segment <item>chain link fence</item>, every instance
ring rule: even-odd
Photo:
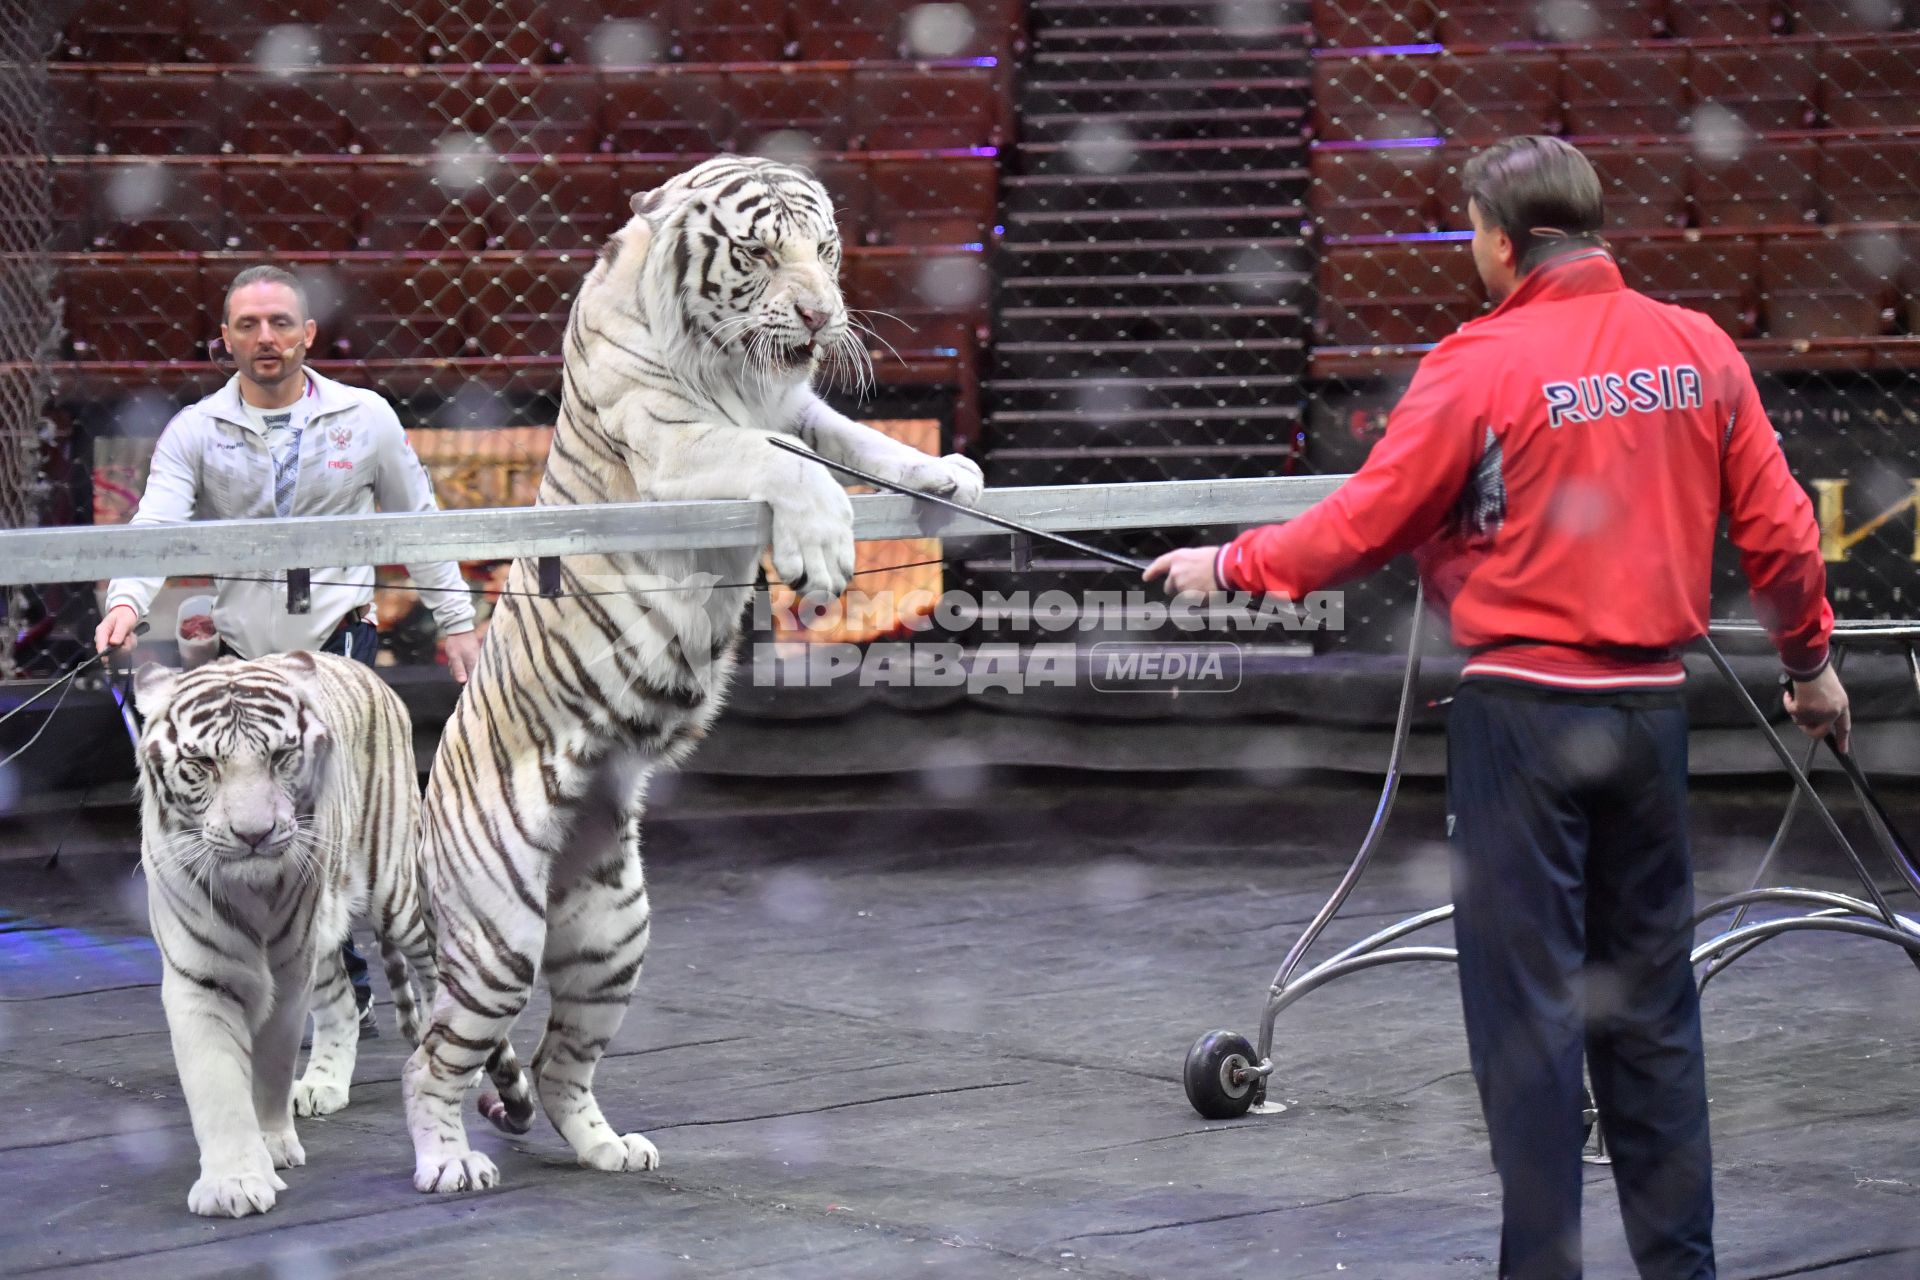
[[[222,295],[239,269],[267,258],[296,270],[308,286],[319,331],[315,368],[381,392],[398,408],[448,507],[531,501],[558,403],[563,332],[575,291],[604,240],[628,218],[629,199],[716,152],[767,154],[808,165],[833,192],[847,247],[842,284],[870,327],[877,392],[839,406],[862,419],[896,421],[931,448],[977,443],[979,366],[990,306],[983,250],[993,236],[1019,11],[992,0],[961,4],[866,0],[486,3],[438,0],[282,5],[246,15],[210,0],[87,0],[70,15],[45,78],[57,108],[48,142],[57,215],[54,259],[68,319],[58,406],[92,465],[94,519],[125,520],[137,501],[152,440],[177,407],[216,388],[231,372],[217,341]],[[496,585],[499,566],[469,566],[477,586]],[[404,616],[426,615],[401,597]]]
[[[1920,67],[1920,5],[1874,0],[1782,4],[1616,0],[1384,5],[1324,0],[1313,5],[1312,214],[1319,241],[1310,456],[1325,469],[1345,470],[1361,461],[1422,350],[1485,306],[1466,247],[1471,231],[1460,189],[1460,169],[1475,147],[1518,132],[1564,135],[1592,160],[1607,189],[1608,237],[1631,287],[1707,313],[1745,350],[1795,471],[1817,499],[1836,612],[1859,619],[1913,614],[1920,429],[1920,101],[1910,91]],[[1370,615],[1389,619],[1412,586],[1406,577],[1354,595],[1361,631]],[[1715,616],[1747,615],[1744,580],[1729,555],[1716,575]]]
[[[560,337],[574,287],[634,193],[721,149],[788,156],[813,166],[840,205],[850,303],[872,313],[880,388],[860,416],[937,422],[946,446],[972,450],[998,485],[1349,471],[1361,462],[1423,349],[1485,307],[1467,250],[1458,172],[1475,147],[1512,132],[1555,132],[1581,144],[1608,183],[1611,242],[1634,285],[1709,313],[1741,342],[1823,520],[1838,610],[1854,618],[1906,614],[1916,555],[1913,375],[1920,367],[1915,238],[1920,232],[1920,6],[1876,0],[1785,3],[1586,0],[1379,4],[1350,0],[865,0],[305,4],[242,16],[209,0],[88,0],[74,8],[47,69],[55,287],[67,310],[56,412],[100,483],[75,501],[111,520],[138,494],[139,449],[175,408],[226,377],[214,339],[224,286],[242,266],[271,255],[314,283],[323,370],[379,389],[400,407],[452,506],[526,491],[556,409]],[[979,593],[1133,587],[1123,574],[1035,548],[1031,562],[988,542],[968,550],[957,582]],[[1399,647],[1411,612],[1411,577],[1401,569],[1351,591],[1344,644]],[[1223,529],[1112,536],[1114,548],[1143,555]],[[1746,612],[1731,564],[1717,582],[1716,614]]]

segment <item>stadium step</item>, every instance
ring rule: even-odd
[[[1204,341],[1116,340],[1101,342],[1003,340],[994,344],[995,379],[1083,377],[1091,369],[1121,370],[1130,375],[1168,379],[1233,375],[1302,377],[1306,370],[1306,343],[1298,336]]]
[[[1124,273],[1056,277],[1036,276],[1008,282],[1008,307],[1141,307],[1218,304],[1224,302],[1251,303],[1299,302],[1311,278],[1300,272],[1254,269],[1235,272],[1174,274]]]
[[[1305,147],[1297,132],[1306,112],[1299,108],[1252,107],[1199,112],[1187,110],[1147,110],[1106,112],[1092,118],[1081,112],[1053,113],[1046,111],[1022,114],[1021,128],[1028,141],[1021,151],[1043,142],[1067,142],[1085,135],[1090,128],[1116,132],[1141,141],[1222,141],[1246,138],[1283,139],[1290,145]]]
[[[1176,196],[1206,207],[1305,206],[1306,176],[1302,169],[1250,169],[1157,173],[1130,173],[1116,176],[1054,174],[1015,176],[1002,179],[1002,207],[1008,218],[1020,214],[1069,213],[1079,215],[1120,210],[1166,212]]]
[[[1305,29],[1241,30],[1219,24],[1217,9],[1208,8],[1216,21],[1197,25],[1144,25],[1135,14],[1126,14],[1126,22],[1036,25],[1034,49],[1037,53],[1076,52],[1130,53],[1159,49],[1241,51],[1264,47],[1277,38],[1307,35]],[[1192,16],[1180,13],[1177,6],[1166,6],[1176,18]]]
[[[1002,309],[996,332],[1003,340],[1019,342],[1103,342],[1250,339],[1303,335],[1306,326],[1299,307],[1203,305],[1140,307],[1023,307]]]
[[[1138,376],[1089,368],[1076,377],[998,380],[987,384],[983,391],[996,406],[995,421],[1016,414],[1077,414],[1100,422],[1117,413],[1190,409],[1297,407],[1299,396],[1294,378],[1256,375],[1189,377],[1177,381],[1157,376]],[[1008,421],[1043,421],[1008,417]]]
[[[1303,172],[1309,155],[1303,138],[1172,139],[1138,139],[1127,130],[1102,118],[1090,122],[1076,135],[1064,141],[1032,142],[1019,147],[1016,158],[1021,175],[1083,178],[1089,176],[1120,176],[1128,173],[1223,171],[1238,169]]]
[[[1202,208],[1146,208],[1126,210],[1006,211],[1003,243],[1016,248],[1034,242],[1056,243],[1070,241],[1088,244],[1109,236],[1128,239],[1176,240],[1184,234],[1199,240],[1233,239],[1263,240],[1298,234],[1306,214],[1303,203],[1273,204],[1264,203],[1252,207]]]
[[[1046,239],[1001,244],[1000,257],[1006,290],[1023,290],[1032,282],[1105,278],[1123,282],[1125,277],[1181,275],[1202,278],[1250,270],[1285,271],[1310,280],[1315,262],[1304,240],[1296,236],[1213,238],[1193,233],[1165,239],[1148,236],[1091,236],[1062,234]],[[1008,296],[1026,298],[1025,293]]]
[[[1018,95],[1027,143],[1012,150],[1001,191],[1004,229],[985,405],[988,476],[997,484],[1037,484],[1281,474],[1299,469],[1304,455],[1303,396],[1314,259],[1303,237],[1308,180],[1305,123],[1311,72],[1310,38],[1301,4],[1277,6],[1262,29],[1231,33],[1215,7],[1168,0],[1034,0],[1029,9],[1035,40]]]
[[[1311,59],[1304,51],[1207,49],[1188,51],[1177,49],[1141,50],[1128,53],[1104,52],[1054,52],[1038,49],[1030,58],[1030,74],[1039,82],[1076,79],[1088,74],[1104,81],[1163,81],[1174,78],[1193,83],[1247,79],[1305,78],[1311,75]]]
[[[1302,76],[1223,80],[1185,80],[1169,78],[1162,73],[1149,79],[1069,78],[1029,82],[1020,99],[1022,115],[1076,113],[1084,116],[1133,111],[1176,111],[1199,113],[1267,108],[1292,112],[1305,111],[1310,105],[1311,82]]]

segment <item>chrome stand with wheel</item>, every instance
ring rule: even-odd
[[[1920,923],[1894,913],[1862,860],[1781,739],[1709,637],[1700,646],[1731,686],[1794,779],[1794,798],[1749,890],[1711,903],[1695,916],[1696,927],[1731,911],[1736,915],[1730,927],[1694,948],[1692,962],[1702,966],[1701,989],[1733,962],[1776,936],[1803,931],[1837,932],[1877,939],[1903,948],[1920,968]],[[1386,776],[1373,820],[1354,859],[1330,897],[1289,950],[1269,990],[1256,1044],[1229,1030],[1203,1034],[1188,1051],[1182,1074],[1187,1096],[1197,1113],[1209,1119],[1233,1119],[1248,1113],[1277,1114],[1287,1108],[1268,1098],[1268,1084],[1275,1067],[1272,1049],[1278,1015],[1305,995],[1347,974],[1391,964],[1417,961],[1458,962],[1454,947],[1391,945],[1453,916],[1450,904],[1421,912],[1371,934],[1300,974],[1305,955],[1353,892],[1379,844],[1397,795],[1421,664],[1420,596],[1416,596],[1415,616]],[[1809,801],[1849,860],[1865,891],[1864,899],[1834,892],[1759,886],[1786,836],[1801,798]],[[1920,897],[1920,869],[1851,755],[1833,750],[1867,813],[1876,839],[1910,890]],[[1869,637],[1902,639],[1910,672],[1920,689],[1920,627],[1855,624],[1834,629],[1835,644]],[[1802,908],[1797,914],[1748,923],[1747,911],[1763,902]],[[1722,624],[1714,632],[1731,635],[1765,634],[1752,624]],[[1590,1137],[1598,1132],[1590,1093],[1582,1117]],[[1590,1163],[1607,1163],[1603,1140],[1587,1158]]]

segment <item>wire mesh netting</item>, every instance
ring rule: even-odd
[[[629,217],[629,198],[720,151],[772,155],[808,165],[832,191],[847,246],[842,284],[870,330],[878,392],[845,408],[864,418],[938,423],[960,448],[978,438],[978,364],[989,304],[984,261],[997,206],[997,151],[1008,135],[1008,59],[1020,36],[1017,9],[1001,5],[820,0],[803,3],[464,3],[454,0],[292,5],[245,16],[209,0],[88,0],[71,14],[46,77],[57,108],[51,139],[58,282],[68,315],[59,403],[91,459],[95,518],[123,520],[134,506],[151,442],[175,408],[212,390],[232,372],[216,340],[223,295],[237,271],[268,258],[301,274],[319,326],[316,368],[381,392],[400,409],[448,507],[529,500],[557,409],[564,324],[575,290],[607,236]]]
[[[1631,287],[1707,313],[1743,347],[1796,473],[1817,498],[1837,613],[1853,617],[1910,616],[1915,558],[1916,389],[1920,389],[1920,104],[1909,91],[1920,65],[1920,7],[1878,0],[1783,4],[1553,0],[1445,5],[1316,3],[1311,205],[1321,245],[1313,370],[1320,390],[1312,417],[1316,461],[1340,470],[1360,460],[1420,350],[1484,308],[1465,240],[1472,234],[1459,185],[1462,165],[1477,146],[1517,133],[1566,136],[1592,160],[1606,188],[1609,239]],[[1716,580],[1715,616],[1745,615],[1744,581],[1729,556]],[[1394,596],[1378,590],[1360,608],[1392,606]]]
[[[1458,173],[1476,146],[1518,131],[1566,135],[1591,157],[1608,186],[1609,239],[1634,285],[1707,312],[1747,350],[1796,469],[1817,496],[1841,614],[1904,614],[1916,543],[1913,378],[1920,364],[1913,247],[1920,230],[1920,109],[1909,89],[1920,61],[1920,7],[1883,0],[1788,3],[1550,0],[1447,4],[1279,0],[826,0],[641,3],[302,2],[243,17],[211,0],[87,0],[73,9],[43,80],[53,105],[41,150],[50,155],[55,285],[67,314],[56,409],[105,483],[92,497],[124,508],[128,440],[150,439],[176,406],[226,377],[214,339],[225,285],[242,266],[271,255],[311,281],[321,328],[319,368],[381,390],[400,407],[454,502],[523,491],[558,390],[560,334],[575,285],[636,192],[721,149],[780,155],[808,162],[834,195],[849,248],[843,279],[852,304],[872,312],[880,392],[860,415],[936,420],[1003,485],[1348,471],[1360,463],[1422,350],[1485,307],[1468,252]],[[958,580],[978,592],[1131,586],[1109,569],[1039,552],[1030,567],[981,544]],[[1347,643],[1397,647],[1412,603],[1404,569],[1350,592]],[[1140,554],[1228,530],[1113,535],[1111,546]],[[1717,583],[1717,614],[1746,610],[1731,563]]]

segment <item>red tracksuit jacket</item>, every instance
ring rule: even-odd
[[[1585,690],[1655,689],[1684,681],[1678,649],[1707,631],[1716,521],[1726,513],[1754,600],[1789,673],[1810,677],[1825,663],[1832,621],[1812,504],[1792,476],[1739,349],[1708,317],[1628,290],[1611,256],[1598,247],[1555,259],[1529,273],[1502,304],[1445,339],[1426,356],[1365,464],[1338,491],[1295,520],[1250,531],[1221,549],[1215,572],[1226,587],[1293,597],[1369,573],[1402,552],[1415,551],[1428,598],[1449,614],[1455,642],[1473,652],[1462,674]]]

